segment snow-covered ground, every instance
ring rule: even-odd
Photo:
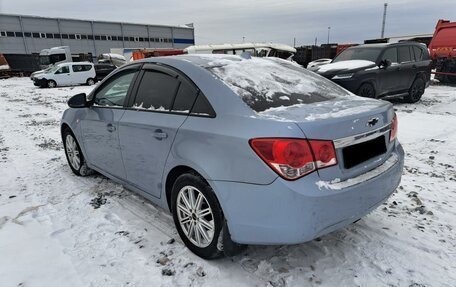
[[[388,202],[355,224],[311,242],[292,246],[252,246],[239,256],[213,261],[203,261],[189,252],[178,237],[170,215],[119,185],[101,176],[81,178],[73,175],[66,162],[59,133],[59,121],[67,100],[73,94],[90,91],[91,87],[44,89],[35,88],[27,77],[0,80],[0,286],[97,286],[351,286],[456,286],[456,87],[431,86],[419,104],[395,103],[399,119],[399,137],[406,151],[406,162],[402,183]]]

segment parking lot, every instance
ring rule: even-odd
[[[66,161],[60,137],[59,122],[69,97],[80,92],[88,92],[93,88],[88,86],[48,89],[35,88],[29,78],[12,78],[0,81],[0,277],[4,286],[174,286],[178,284],[188,286],[427,286],[454,286],[456,279],[456,223],[454,219],[456,215],[456,88],[447,86],[432,85],[427,89],[421,101],[415,104],[405,104],[397,100],[393,101],[399,118],[399,138],[406,152],[405,167],[401,185],[386,203],[359,221],[345,228],[308,243],[290,246],[252,246],[236,257],[207,262],[192,254],[181,242],[169,214],[101,175],[79,178],[72,173]]]

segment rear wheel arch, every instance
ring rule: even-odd
[[[178,165],[180,166],[176,166],[169,171],[166,178],[165,185],[166,198],[168,206],[170,211],[172,211],[171,196],[172,198],[172,189],[174,184],[178,177],[184,174],[188,173],[196,175],[202,178],[207,184],[207,182],[201,174],[194,169],[188,166],[182,165]]]
[[[165,183],[165,190],[167,203],[170,211],[172,212],[172,206],[171,208],[172,202],[171,203],[172,196],[172,192],[173,186],[176,181],[178,177],[184,174],[192,174],[201,178],[205,183],[211,187],[213,191],[219,205],[221,209],[223,207],[222,206],[219,201],[217,195],[212,186],[206,179],[201,172],[200,172],[195,169],[185,165],[179,165],[174,167],[168,172]]]

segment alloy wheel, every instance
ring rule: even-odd
[[[48,87],[51,88],[52,88],[56,87],[56,83],[53,81],[49,81],[48,83]]]
[[[192,186],[184,186],[179,192],[177,198],[177,213],[180,226],[184,233],[191,243],[200,248],[204,248],[210,245],[214,237],[215,228],[213,212],[206,198],[201,191]]]
[[[72,135],[67,134],[65,142],[65,147],[67,155],[71,165],[75,170],[79,170],[81,162],[81,160],[79,150],[76,142]]]

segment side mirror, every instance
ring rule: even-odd
[[[381,61],[380,64],[380,68],[387,68],[392,65],[392,62],[390,61],[391,60],[385,59]]]
[[[68,100],[68,106],[72,108],[81,108],[88,107],[89,105],[89,103],[86,98],[86,94],[85,93],[81,93],[73,96]]]

